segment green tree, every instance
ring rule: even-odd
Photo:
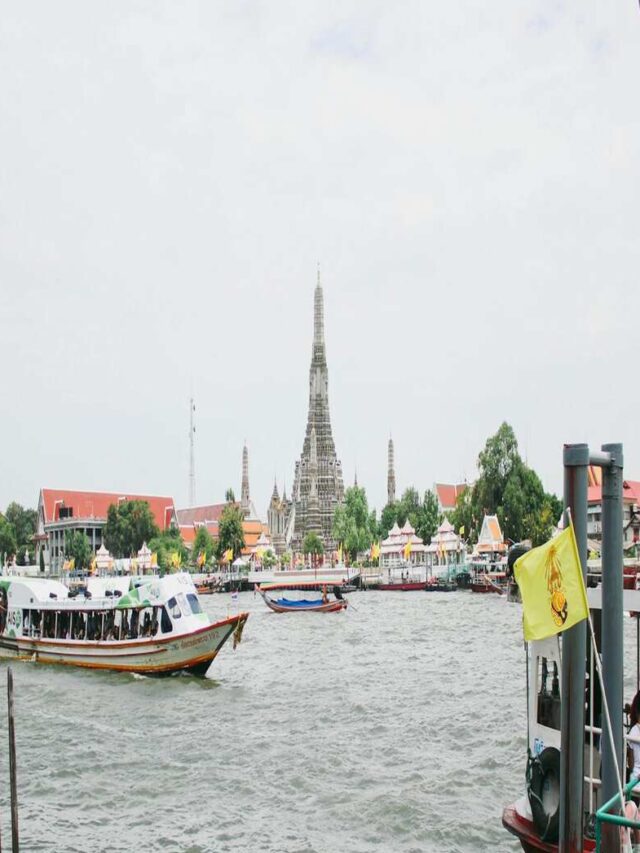
[[[171,567],[172,554],[177,553],[182,564],[186,564],[189,558],[189,552],[185,545],[178,528],[171,527],[149,540],[147,544],[152,553],[156,553],[157,557],[158,567],[163,571],[168,571]]]
[[[477,540],[482,521],[482,515],[478,511],[473,499],[473,489],[467,486],[458,497],[454,511],[450,515],[450,520],[457,534],[462,528],[462,535],[465,540],[473,544],[478,541]]]
[[[378,537],[382,540],[388,537],[389,532],[398,518],[398,502],[393,502],[387,504],[382,511],[378,527]]]
[[[17,546],[29,546],[37,529],[37,511],[32,509],[26,509],[16,502],[11,502],[7,508],[5,514],[6,521],[13,526]]]
[[[511,426],[505,422],[499,428],[496,434],[488,439],[478,458],[479,476],[472,489],[466,489],[459,498],[451,520],[456,528],[464,526],[467,537],[473,542],[477,541],[484,514],[497,514],[505,538],[516,542],[530,537],[534,545],[540,544],[548,539],[559,516],[560,503],[556,497],[545,493],[539,477],[520,457],[516,438]]]
[[[432,538],[437,531],[438,527],[442,520],[437,497],[434,492],[426,489],[419,517],[419,523],[416,527],[416,533],[426,544],[430,544]]]
[[[4,561],[11,557],[16,553],[17,547],[15,532],[13,526],[8,522],[4,516],[0,516],[0,561]]]
[[[313,532],[308,532],[303,539],[303,552],[305,555],[310,554],[313,556],[319,556],[324,553],[324,549],[322,541],[318,535]]]
[[[341,544],[349,554],[352,561],[356,559],[359,553],[369,549],[374,535],[370,527],[370,518],[365,490],[361,487],[355,486],[346,489],[344,503],[336,508],[332,530],[334,539]]]
[[[216,542],[206,527],[203,525],[197,528],[192,549],[192,557],[195,563],[201,553],[205,555],[205,562],[212,558],[216,552]]]
[[[160,534],[149,505],[147,501],[141,500],[129,500],[108,506],[107,520],[102,537],[106,546],[115,558],[128,557],[136,554],[144,542],[148,543]]]
[[[225,496],[225,501],[228,503],[235,503],[235,496],[234,492],[232,488],[228,488],[226,491]]]
[[[514,471],[524,464],[519,456],[517,441],[512,427],[504,421],[494,436],[488,439],[478,458],[478,465],[479,477],[474,486],[474,498],[479,507],[489,514],[495,514],[502,503],[503,496],[509,479]]]
[[[65,556],[69,559],[73,559],[75,563],[75,570],[81,571],[88,567],[92,557],[92,551],[90,542],[86,534],[78,530],[69,532],[65,537]]]
[[[417,529],[418,525],[420,524],[421,504],[418,491],[413,487],[409,487],[404,492],[398,504],[396,520],[401,528],[408,519],[413,527]]]
[[[41,573],[44,573],[45,569],[44,550],[45,549],[41,547],[39,553],[39,568]]]
[[[269,569],[273,567],[277,563],[277,558],[273,551],[267,550],[264,554],[261,561],[264,568]]]
[[[239,557],[245,545],[242,514],[239,508],[230,502],[224,508],[220,517],[218,530],[219,534],[217,549],[217,555],[220,559],[226,550],[232,549],[234,558]]]

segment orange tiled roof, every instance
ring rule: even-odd
[[[60,508],[73,509],[73,518],[106,520],[108,509],[111,504],[117,505],[121,500],[142,500],[148,503],[156,523],[161,531],[167,529],[175,515],[175,508],[173,498],[166,496],[155,496],[131,494],[49,489],[41,489],[41,499],[44,510],[44,520],[46,524],[56,521],[60,518]]]

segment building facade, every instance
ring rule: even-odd
[[[103,544],[103,531],[106,524],[109,506],[132,500],[147,502],[159,530],[163,531],[178,524],[173,498],[166,496],[158,496],[48,489],[41,489],[39,496],[37,530],[34,540],[36,545],[36,562],[38,562],[40,551],[44,551],[44,561],[53,573],[59,571],[64,564],[66,538],[71,532],[79,531],[88,537],[93,553],[97,552]]]

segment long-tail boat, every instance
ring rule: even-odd
[[[338,612],[347,608],[347,601],[342,596],[341,585],[336,583],[330,583],[314,580],[297,583],[285,583],[265,584],[258,587],[258,591],[269,608],[275,612],[281,613],[292,612]],[[303,591],[305,598],[300,598],[285,597],[284,592]],[[311,595],[315,592],[320,594]]]

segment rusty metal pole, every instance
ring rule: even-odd
[[[562,636],[562,691],[561,716],[560,795],[559,853],[583,853],[583,808],[585,697],[585,677],[587,625],[584,620],[564,632]],[[565,445],[563,454],[564,468],[564,497],[565,507],[570,509],[576,537],[583,575],[586,579],[587,541],[587,499],[589,450],[586,444]]]
[[[602,466],[602,664],[604,688],[610,715],[617,765],[611,746],[611,738],[606,719],[603,720],[602,753],[602,802],[609,802],[620,790],[617,768],[621,770],[625,767],[623,731],[623,503],[623,449],[621,444],[605,444],[601,449],[610,455],[610,464]],[[620,834],[616,826],[607,823],[603,828],[603,852],[616,853],[620,850]]]

